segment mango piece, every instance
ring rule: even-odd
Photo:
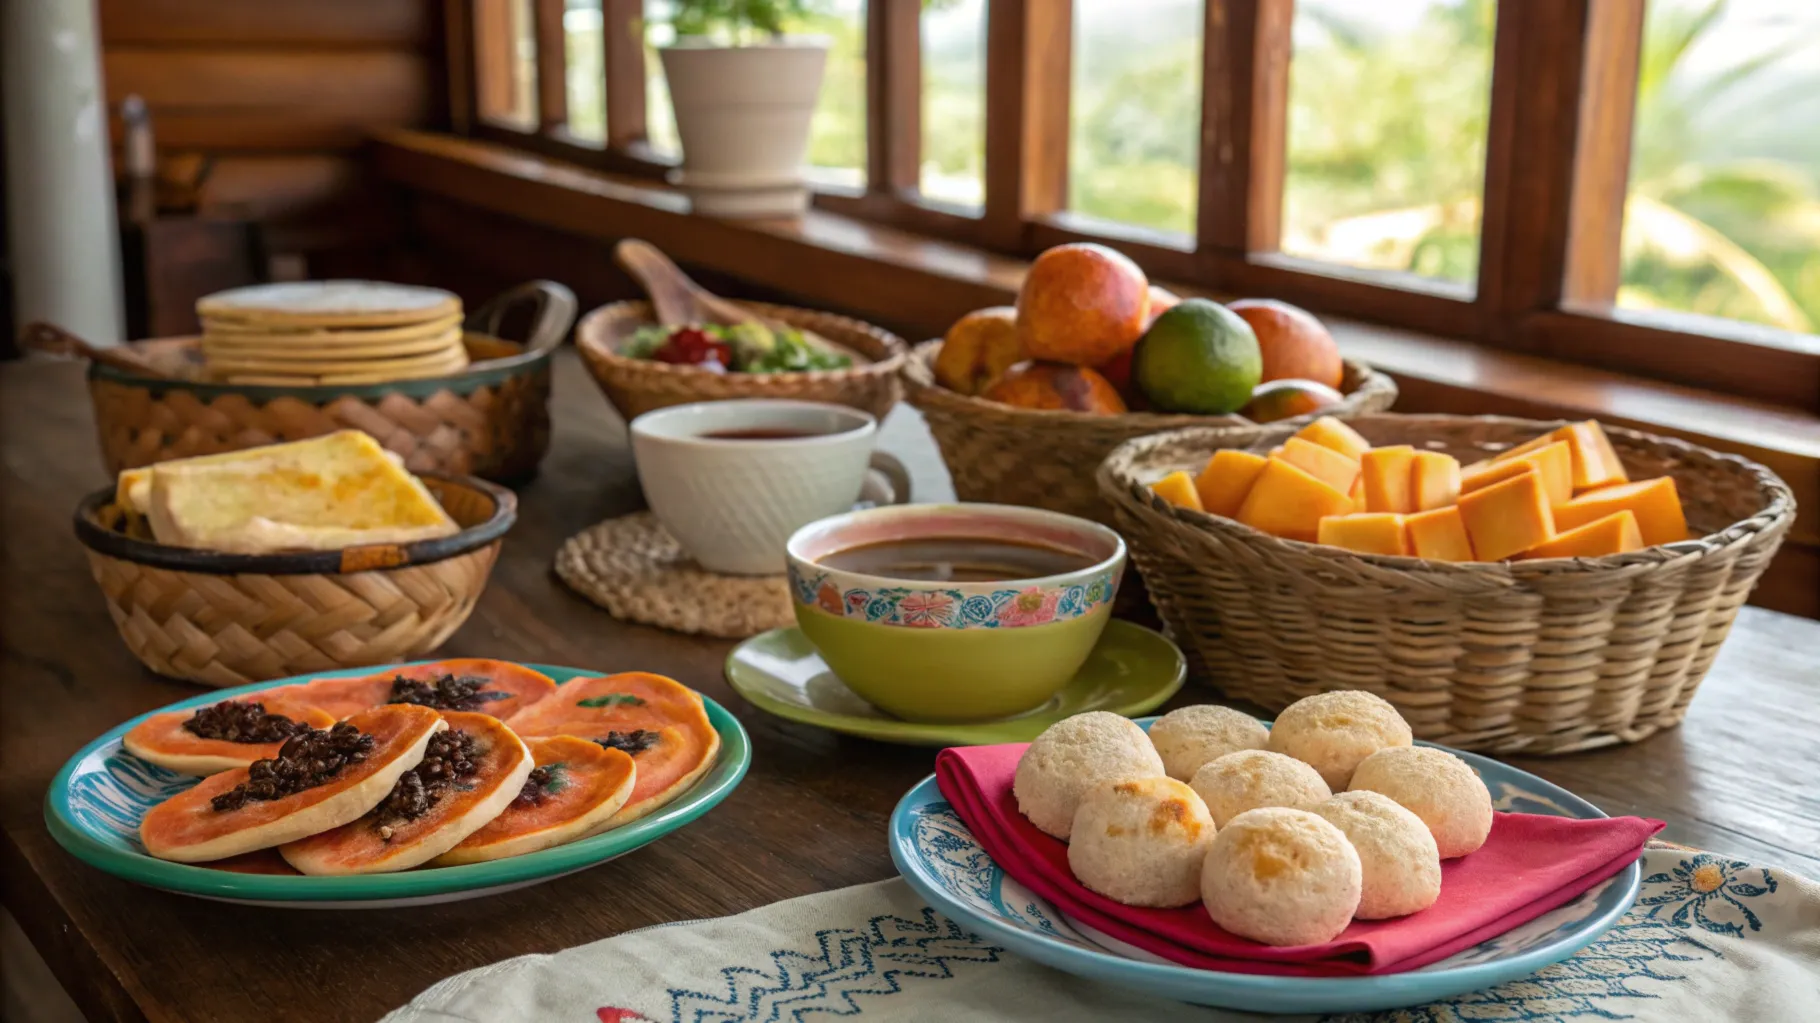
[[[1176,471],[1151,484],[1151,489],[1166,501],[1178,507],[1199,511],[1204,510],[1193,477],[1185,471]]]
[[[1321,518],[1347,514],[1353,508],[1346,494],[1282,459],[1268,459],[1236,516],[1239,521],[1265,532],[1285,538],[1310,541],[1316,540]]]
[[[1547,493],[1540,473],[1530,464],[1523,472],[1502,481],[1462,495],[1457,505],[1474,551],[1481,561],[1498,561],[1519,554],[1553,538],[1554,530]]]
[[[1411,466],[1411,487],[1412,513],[1450,506],[1456,502],[1461,491],[1461,466],[1457,459],[1444,453],[1425,451],[1416,451]]]
[[[1620,459],[1600,424],[1593,419],[1558,429],[1551,435],[1568,443],[1572,451],[1573,473],[1573,486],[1577,492],[1628,482],[1628,477]]]
[[[1473,549],[1458,507],[1450,505],[1406,516],[1405,524],[1414,556],[1437,561],[1463,562],[1476,560]]]
[[[1349,499],[1352,503],[1354,508],[1365,508],[1365,498],[1363,477],[1362,473],[1354,482],[1348,493]]]
[[[1319,543],[1365,553],[1409,556],[1411,549],[1403,515],[1392,513],[1355,513],[1345,515],[1325,517],[1320,520],[1317,534]]]
[[[1623,510],[1633,511],[1644,546],[1651,546],[1688,539],[1688,528],[1674,479],[1666,476],[1650,480],[1611,485],[1586,492],[1555,508],[1554,512],[1557,529],[1573,529]]]
[[[1360,462],[1366,500],[1365,509],[1371,512],[1405,513],[1415,511],[1411,486],[1414,449],[1407,445],[1372,448],[1363,453]]]
[[[1215,453],[1194,482],[1202,509],[1212,514],[1234,517],[1265,465],[1266,457],[1230,448]]]
[[[1563,441],[1554,441],[1531,450],[1516,457],[1478,463],[1463,470],[1461,487],[1462,493],[1469,493],[1515,475],[1525,466],[1534,466],[1538,471],[1552,507],[1566,502],[1573,497],[1573,467],[1570,444]]]
[[[1297,432],[1295,436],[1323,446],[1356,460],[1372,445],[1349,426],[1330,416],[1324,416],[1314,420]]]
[[[1297,437],[1293,437],[1286,441],[1278,453],[1272,456],[1284,460],[1323,481],[1343,493],[1348,491],[1360,474],[1360,462],[1328,448]]]
[[[1530,549],[1521,556],[1525,559],[1593,557],[1638,550],[1644,546],[1636,518],[1628,508],[1560,533],[1553,539]]]
[[[1519,458],[1555,442],[1567,442],[1570,447],[1572,466],[1572,485],[1576,492],[1629,481],[1624,468],[1601,425],[1594,419],[1562,427],[1495,455],[1485,462],[1506,461]]]

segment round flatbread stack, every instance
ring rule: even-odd
[[[440,289],[370,281],[334,280],[264,284],[228,290],[204,297],[196,305],[203,329],[201,345],[207,377],[229,383],[287,386],[365,384],[447,375],[468,366],[462,328],[463,308],[458,296]]]

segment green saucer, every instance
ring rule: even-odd
[[[740,643],[727,658],[725,673],[732,688],[758,708],[783,718],[879,741],[928,746],[979,745],[1029,741],[1058,720],[1081,712],[1103,710],[1127,716],[1145,715],[1176,693],[1184,681],[1185,663],[1182,653],[1170,640],[1150,629],[1117,619],[1110,622],[1084,665],[1063,690],[1039,708],[1014,717],[976,723],[921,724],[894,719],[857,696],[831,672],[802,632],[794,627],[769,631]]]

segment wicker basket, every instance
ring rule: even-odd
[[[238,555],[170,546],[131,537],[118,530],[120,514],[112,485],[87,497],[75,512],[75,528],[122,639],[145,666],[156,673],[220,688],[304,673],[409,660],[435,649],[467,619],[486,583],[504,535],[516,517],[516,498],[509,490],[477,479],[426,474],[423,480],[463,530],[453,536],[402,544],[379,544],[333,551]]]
[[[315,436],[347,428],[364,430],[401,455],[412,472],[439,472],[510,481],[533,475],[549,444],[550,356],[568,332],[577,305],[572,293],[560,285],[539,280],[505,292],[469,317],[465,344],[472,362],[466,370],[444,376],[368,385],[260,386],[152,378],[100,363],[90,363],[89,383],[104,460],[112,473],[169,459],[222,452]],[[200,361],[198,338],[168,338],[137,342],[132,347],[154,363],[177,372]],[[527,300],[536,304],[529,339],[522,345],[492,336],[510,308]]]
[[[1136,437],[1188,427],[1219,427],[1231,432],[1224,446],[1244,446],[1264,428],[1239,415],[1205,416],[1136,412],[1112,417],[1067,411],[1023,409],[952,391],[937,383],[932,367],[941,341],[919,344],[905,366],[906,399],[922,412],[938,444],[960,500],[1032,506],[1111,523],[1110,510],[1098,493],[1091,471],[1117,446]],[[1345,363],[1344,403],[1322,413],[1343,416],[1386,410],[1396,400],[1396,383],[1361,363]],[[1314,417],[1305,415],[1282,423],[1299,425]]]
[[[1198,470],[1228,436],[1223,430],[1190,430],[1136,440],[1119,447],[1100,468],[1099,482],[1168,630],[1188,653],[1191,671],[1227,695],[1277,710],[1306,695],[1333,689],[1370,689],[1395,704],[1419,737],[1468,749],[1550,755],[1639,740],[1679,722],[1739,610],[1794,519],[1795,504],[1787,485],[1762,466],[1675,440],[1608,427],[1614,445],[1633,479],[1673,475],[1696,539],[1600,558],[1462,565],[1366,554],[1275,538],[1227,518],[1178,509],[1155,497],[1146,484],[1175,469]],[[1373,444],[1414,444],[1473,461],[1561,425],[1508,418],[1384,415],[1349,420]],[[1290,431],[1273,427],[1253,448],[1274,446]]]
[[[654,409],[691,402],[746,398],[782,398],[842,404],[864,410],[882,419],[898,401],[901,391],[898,376],[908,350],[901,338],[876,326],[834,314],[760,303],[739,303],[752,312],[820,335],[870,358],[870,363],[842,370],[763,374],[728,373],[718,374],[691,367],[620,356],[618,351],[637,329],[654,324],[650,302],[626,301],[600,307],[585,315],[576,328],[576,342],[594,379],[613,406],[627,420]]]

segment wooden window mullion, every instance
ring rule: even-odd
[[[866,6],[867,30],[866,63],[867,85],[867,133],[868,185],[871,192],[911,197],[918,189],[921,142],[921,51],[920,36],[922,0],[869,0]]]
[[[1610,306],[1615,300],[1621,277],[1621,241],[1627,197],[1645,13],[1645,0],[1596,0],[1588,15],[1585,75],[1582,84],[1573,190],[1570,206],[1571,233],[1565,256],[1564,302]]]
[[[536,88],[539,125],[544,134],[567,129],[566,42],[563,23],[564,0],[531,0],[536,57]]]
[[[644,0],[602,0],[603,28],[603,56],[608,148],[622,150],[645,141],[648,133],[644,36]]]
[[[1294,0],[1206,0],[1203,42],[1202,110],[1196,247],[1231,257],[1275,249],[1280,235],[1285,167],[1288,91]]]
[[[986,127],[984,232],[991,245],[1014,252],[1026,247],[1031,221],[1062,209],[1066,204],[1069,143],[1073,6],[1071,0],[991,0],[987,9]]]

